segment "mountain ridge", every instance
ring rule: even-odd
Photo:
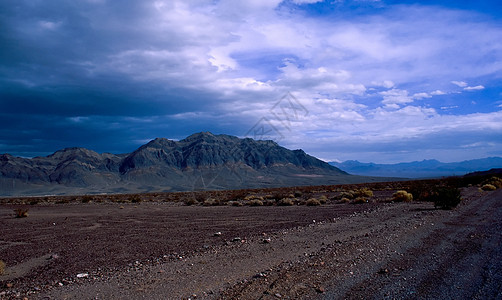
[[[227,135],[215,135],[209,132],[199,132],[178,141],[161,138],[157,138],[141,146],[132,152],[123,154],[99,153],[85,148],[73,147],[59,150],[45,157],[23,158],[5,154],[0,155],[0,196],[55,194],[112,193],[129,193],[159,191],[185,191],[201,189],[229,189],[308,185],[353,183],[378,180],[379,179],[353,176],[300,150],[289,150],[272,141],[255,140]]]
[[[444,163],[434,159],[418,161],[389,164],[363,163],[356,160],[349,160],[342,162],[330,162],[330,164],[339,168],[347,172],[355,175],[370,176],[386,176],[408,178],[428,178],[450,176],[459,176],[478,171],[487,170],[493,168],[502,168],[502,157],[488,157],[486,158],[467,160],[458,162]]]

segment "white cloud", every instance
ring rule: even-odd
[[[481,90],[485,89],[485,87],[481,85],[477,85],[479,86],[472,86],[474,87],[469,86],[464,88],[464,90],[468,91],[472,91]]]
[[[466,87],[468,84],[466,82],[462,81],[451,81],[451,83],[460,87]]]
[[[409,96],[409,95],[408,91],[404,90],[396,89],[395,88],[390,90],[381,92],[379,94],[383,96],[383,99],[382,104],[388,105],[392,105],[409,103],[414,102],[413,97]]]
[[[437,90],[432,92],[429,94],[434,96],[438,95],[443,95],[447,94],[447,93],[440,90]]]
[[[412,96],[413,99],[417,99],[418,100],[426,98],[431,98],[432,96],[430,94],[423,92],[419,93],[417,93]]]

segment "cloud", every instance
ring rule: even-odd
[[[132,143],[120,148],[119,144],[160,136],[181,138],[195,131],[209,131],[242,135],[259,119],[270,114],[269,110],[286,92],[292,92],[310,112],[309,117],[295,121],[282,142],[300,148],[309,147],[313,154],[341,151],[340,157],[390,151],[394,142],[403,153],[415,151],[412,145],[420,141],[433,145],[443,132],[462,135],[466,129],[456,124],[468,115],[477,122],[494,122],[491,111],[480,114],[467,104],[474,100],[493,108],[492,99],[473,98],[477,93],[465,93],[494,86],[501,75],[502,43],[493,37],[502,35],[499,22],[468,11],[436,6],[379,4],[386,9],[372,9],[372,5],[357,8],[354,13],[347,7],[314,0],[294,0],[292,5],[282,1],[208,1],[127,1],[119,3],[101,0],[36,2],[8,0],[0,3],[3,16],[0,37],[2,48],[0,75],[0,100],[1,110],[0,152],[47,153],[64,146],[82,145],[98,150],[123,152],[133,150]],[[456,149],[463,139],[450,138],[451,148]],[[478,82],[483,85],[471,86],[466,82]],[[454,111],[440,108],[459,106]],[[487,134],[480,134],[481,138],[492,138]],[[459,77],[466,81],[451,81]]]
[[[437,90],[432,92],[429,94],[433,96],[442,95],[446,95],[447,93],[440,90]]]
[[[471,91],[481,90],[485,89],[485,87],[481,85],[477,85],[479,86],[471,86],[473,87],[469,86],[464,88],[464,90]]]
[[[403,104],[414,102],[413,97],[409,96],[408,91],[404,90],[396,89],[395,88],[390,90],[381,92],[379,94],[383,96],[383,99],[382,104],[386,105]]]
[[[466,82],[462,81],[452,81],[450,82],[460,87],[466,87],[468,84]]]

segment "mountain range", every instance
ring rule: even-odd
[[[243,139],[227,135],[217,135],[207,132],[200,132],[179,141],[158,138],[140,147],[132,153],[122,154],[99,153],[83,148],[69,148],[58,151],[46,157],[22,158],[6,154],[0,155],[0,196],[82,194],[157,192],[230,189],[310,185],[320,185],[353,183],[386,180],[382,178],[374,178],[351,175],[329,164],[307,154],[302,150],[289,150],[272,141],[264,141],[247,138]]]
[[[356,160],[350,160],[339,163],[337,162],[330,162],[330,164],[339,168],[351,174],[367,176],[402,177],[403,178],[432,178],[458,175],[458,176],[477,171],[482,171],[494,168],[502,168],[502,157],[490,157],[487,158],[448,163],[444,163],[437,160],[427,160],[393,164],[362,163]]]

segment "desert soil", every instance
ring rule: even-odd
[[[424,202],[353,204],[329,204],[316,207],[299,206],[277,207],[184,206],[168,203],[115,204],[107,203],[31,205],[28,218],[13,218],[12,212],[16,205],[0,205],[0,257],[7,265],[4,275],[0,275],[0,298],[5,299],[17,298],[40,299],[358,299],[502,299],[502,190],[481,193],[475,187],[463,189],[463,202],[453,210],[435,210],[433,204]]]

